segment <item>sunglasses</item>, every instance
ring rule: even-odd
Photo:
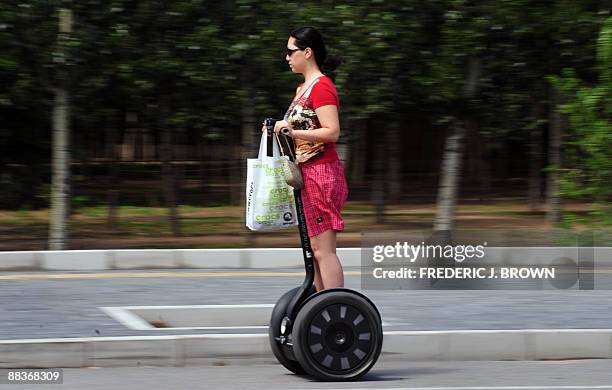
[[[290,57],[291,57],[294,52],[298,51],[302,50],[304,50],[299,48],[293,49],[291,49],[287,48],[286,51],[286,55]]]

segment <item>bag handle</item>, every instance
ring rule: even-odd
[[[262,132],[262,137],[260,143],[258,158],[260,160],[264,158],[262,157],[267,157],[268,152],[267,145],[268,141],[268,137],[267,132]],[[277,143],[273,141],[273,146],[272,157],[280,157],[279,147]]]
[[[291,148],[287,141],[287,149],[289,153],[285,153],[284,149],[281,142],[280,138],[277,133],[275,133],[276,141],[277,141],[279,146],[280,146],[281,154],[284,156],[288,156],[290,160],[290,161],[294,161],[295,159],[293,152],[291,149]]]

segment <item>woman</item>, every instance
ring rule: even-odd
[[[343,165],[336,154],[335,145],[340,135],[338,94],[333,83],[333,72],[340,61],[336,58],[328,56],[322,37],[318,31],[311,27],[302,27],[291,32],[287,45],[286,59],[292,71],[304,75],[304,82],[298,86],[295,97],[288,110],[284,120],[276,122],[275,129],[277,133],[284,127],[289,128],[289,136],[294,139],[296,162],[300,165],[304,182],[302,194],[308,232],[310,237],[315,261],[315,285],[318,291],[331,288],[344,286],[343,270],[336,252],[336,232],[344,230],[344,222],[341,216],[341,210],[348,194]]]

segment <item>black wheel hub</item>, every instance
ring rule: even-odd
[[[371,324],[361,311],[348,304],[335,304],[326,307],[314,316],[310,325],[308,339],[310,352],[317,363],[329,370],[338,371],[351,370],[363,363],[371,353],[374,346],[372,342],[373,329]]]
[[[325,337],[326,345],[332,350],[337,353],[343,353],[353,346],[354,342],[354,333],[350,327],[346,323],[341,322],[331,325],[325,332]]]

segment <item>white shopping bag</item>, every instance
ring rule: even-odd
[[[278,229],[297,225],[297,216],[293,188],[285,182],[281,161],[282,157],[280,154],[278,145],[275,139],[272,140],[273,146],[273,157],[267,157],[267,134],[263,131],[260,145],[258,158],[247,160],[246,214],[246,226],[252,231],[262,231]]]

